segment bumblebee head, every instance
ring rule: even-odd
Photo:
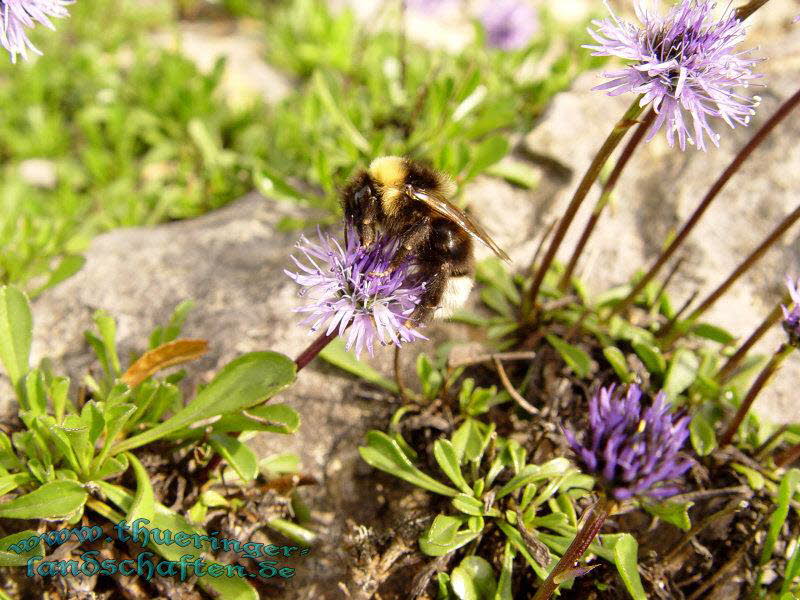
[[[399,188],[405,180],[408,173],[408,168],[406,159],[396,156],[386,156],[374,159],[369,165],[368,172],[371,178],[384,189]]]

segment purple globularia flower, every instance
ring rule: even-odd
[[[453,2],[453,0],[405,0],[405,6],[421,11],[436,10],[444,6]]]
[[[688,438],[690,417],[672,415],[664,392],[659,392],[650,406],[644,409],[641,403],[642,390],[636,385],[631,383],[625,396],[615,392],[615,386],[600,388],[589,401],[589,434],[584,443],[580,443],[572,431],[564,431],[568,441],[586,472],[599,476],[608,492],[619,502],[637,495],[659,500],[675,494],[680,490],[674,482],[692,466],[692,460],[681,456],[681,450]]]
[[[303,288],[299,294],[308,297],[308,304],[295,312],[309,313],[303,324],[311,323],[311,332],[326,327],[329,335],[338,329],[338,336],[347,336],[346,348],[354,347],[357,356],[366,348],[372,356],[376,339],[382,346],[392,342],[399,347],[402,343],[426,338],[407,322],[420,300],[424,285],[416,280],[410,269],[411,260],[407,260],[390,274],[384,275],[397,249],[397,243],[380,236],[369,249],[358,244],[358,235],[348,226],[345,245],[341,244],[330,236],[319,231],[319,242],[315,243],[302,236],[297,245],[309,265],[291,256],[300,272],[284,272]]]
[[[521,0],[497,0],[489,3],[481,15],[480,19],[486,32],[488,45],[507,51],[519,49],[527,45],[539,29],[538,15],[531,5]]]
[[[682,0],[662,16],[644,5],[643,0],[637,0],[635,10],[642,27],[620,20],[612,11],[612,18],[594,21],[597,31],[589,30],[598,45],[586,45],[597,56],[616,56],[634,62],[624,69],[604,74],[612,80],[597,87],[613,95],[631,92],[642,95],[641,106],[651,103],[657,115],[647,135],[648,141],[664,126],[668,142],[673,147],[676,134],[681,151],[685,149],[687,141],[705,151],[705,135],[718,147],[719,136],[708,123],[708,117],[720,118],[733,128],[735,124],[747,125],[760,100],[758,96],[747,98],[737,93],[734,88],[747,86],[751,80],[759,77],[750,70],[758,60],[747,57],[747,52],[735,51],[735,47],[745,38],[746,28],[730,7],[719,20],[712,15],[716,4],[708,0]]]
[[[789,277],[787,277],[787,285],[792,302],[791,309],[785,306],[781,306],[784,317],[782,324],[789,337],[790,343],[795,346],[800,347],[800,280],[796,283]]]
[[[9,51],[13,63],[15,62],[18,54],[27,60],[27,51],[30,50],[37,54],[42,54],[33,44],[27,36],[26,29],[32,29],[38,23],[54,30],[55,28],[50,18],[64,18],[70,16],[65,6],[72,4],[75,0],[0,0],[0,15],[2,19],[0,23],[0,44]]]

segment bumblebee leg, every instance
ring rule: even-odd
[[[392,260],[385,271],[370,273],[372,275],[382,277],[390,274],[401,265],[408,255],[424,241],[430,234],[431,229],[430,224],[430,219],[424,217],[419,223],[407,229],[397,237],[399,246]]]
[[[406,322],[407,327],[422,323],[430,319],[441,302],[447,288],[447,284],[449,277],[449,266],[446,264],[441,264],[436,267],[432,267],[423,272],[422,277],[426,284],[426,286],[419,303]]]

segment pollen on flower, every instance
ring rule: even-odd
[[[37,23],[53,30],[56,29],[50,18],[65,18],[69,16],[66,6],[72,4],[76,0],[0,0],[0,13],[2,20],[0,24],[0,44],[10,53],[12,62],[16,62],[17,55],[21,55],[26,60],[28,50],[38,54],[42,54],[33,44],[27,36],[27,30],[34,28]]]
[[[642,390],[632,383],[624,396],[613,386],[600,388],[589,401],[589,429],[582,443],[574,432],[565,429],[565,435],[585,471],[599,476],[608,493],[615,499],[621,501],[636,496],[661,499],[678,493],[677,481],[691,466],[693,461],[682,455],[682,449],[689,435],[689,416],[672,414],[664,392],[658,392],[649,408],[642,405]]]
[[[303,235],[296,246],[305,258],[305,262],[291,256],[299,272],[284,271],[288,276],[301,286],[298,295],[307,298],[307,304],[294,310],[308,315],[302,324],[309,324],[312,332],[325,328],[328,335],[335,333],[346,339],[346,349],[353,347],[358,357],[365,347],[372,356],[375,343],[400,345],[420,339],[426,339],[410,321],[426,284],[415,277],[410,258],[386,275],[397,248],[396,242],[381,236],[368,248],[361,246],[354,230],[347,225],[344,244],[318,230],[319,242],[312,242]]]
[[[748,98],[738,93],[735,88],[747,88],[751,80],[761,77],[753,73],[752,68],[759,60],[747,57],[749,52],[734,49],[745,39],[746,29],[730,6],[721,18],[714,17],[715,3],[709,0],[682,0],[663,15],[651,10],[643,0],[638,0],[634,7],[641,26],[621,20],[612,12],[612,18],[594,21],[597,30],[588,30],[598,44],[585,46],[597,56],[615,56],[632,62],[626,68],[604,74],[610,81],[595,88],[616,95],[629,92],[642,95],[641,106],[651,105],[657,115],[647,134],[648,142],[663,126],[670,146],[674,145],[676,139],[682,151],[689,143],[705,151],[705,137],[718,146],[721,139],[708,122],[709,117],[721,119],[731,127],[748,124],[760,101],[759,97]]]

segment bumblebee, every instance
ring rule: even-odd
[[[399,247],[385,274],[391,273],[410,255],[414,255],[415,267],[426,285],[421,301],[409,319],[414,322],[423,322],[430,318],[446,318],[465,302],[473,284],[474,257],[473,242],[478,239],[505,261],[510,262],[510,258],[475,220],[449,201],[455,191],[455,184],[450,177],[417,162],[403,157],[389,156],[374,159],[367,169],[356,174],[342,191],[342,202],[345,218],[354,225],[363,246],[368,247],[374,242],[379,231],[398,240]]]

